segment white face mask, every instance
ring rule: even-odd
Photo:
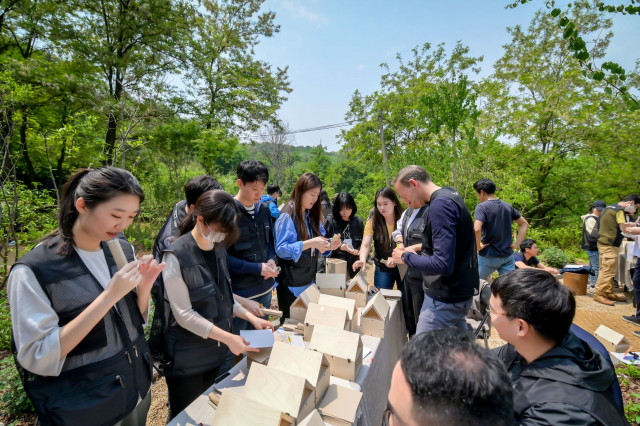
[[[631,205],[624,208],[624,210],[625,212],[634,213],[636,209],[635,206],[636,205]]]
[[[200,232],[203,238],[209,242],[210,242],[212,246],[216,243],[221,242],[226,238],[226,233],[217,232],[211,229],[207,223],[205,221],[205,225],[209,230],[210,231],[208,235],[205,235],[200,229]]]

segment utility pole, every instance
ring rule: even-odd
[[[383,159],[383,163],[385,176],[386,186],[389,187],[391,186],[389,181],[387,163],[387,154],[385,140],[383,125],[383,120],[382,111],[379,111],[378,115],[379,121],[379,125],[381,142]]]

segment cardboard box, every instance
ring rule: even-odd
[[[286,343],[275,342],[267,367],[299,376],[307,380],[314,388],[314,403],[316,407],[322,399],[330,383],[330,365],[328,360],[323,353],[290,345]]]
[[[297,423],[297,426],[325,426],[325,423],[321,415],[317,409],[312,411],[312,413],[301,421]]]
[[[338,329],[343,330],[350,326],[347,310],[343,308],[337,307],[320,305],[315,303],[311,303],[308,308],[304,323],[304,340],[309,341],[313,332],[314,327],[319,324]]]
[[[354,321],[354,318],[357,318],[357,313],[355,300],[349,298],[343,297],[338,297],[326,294],[321,294],[319,299],[317,303],[321,305],[342,308],[346,310],[348,315],[348,326],[345,327],[346,330],[353,331],[355,327],[357,321]]]
[[[367,293],[368,289],[368,283],[363,273],[358,273],[349,283],[347,287],[345,297],[352,299],[356,301],[356,307],[362,307],[366,306]]]
[[[630,345],[628,341],[625,336],[601,324],[595,331],[594,335],[605,347],[609,352],[613,352],[622,353],[626,352]]]
[[[309,303],[317,303],[320,295],[320,291],[318,289],[315,285],[311,285],[302,293],[296,298],[290,307],[290,317],[301,322],[304,321]]]
[[[329,361],[331,375],[336,376],[354,382],[362,365],[363,345],[359,334],[322,325],[315,325],[308,348],[314,350],[324,353]]]
[[[345,275],[345,281],[348,277],[347,263],[345,260],[333,258],[326,258],[326,273],[330,273],[341,274]]]
[[[323,420],[331,425],[343,426],[351,426],[356,420],[357,411],[362,397],[362,393],[351,389],[336,385],[330,385],[325,396],[318,409],[323,417]]]
[[[304,378],[259,364],[254,364],[250,369],[243,391],[243,395],[248,398],[278,410],[296,419],[308,416],[315,407],[315,403],[313,398],[314,392],[313,386]],[[260,424],[258,421],[253,424]]]
[[[224,389],[216,410],[212,425],[217,426],[253,426],[257,424],[268,426],[293,426],[296,420],[275,408],[260,403],[230,389]]]
[[[361,334],[363,334],[375,337],[383,338],[387,322],[388,315],[390,308],[389,304],[381,292],[378,292],[368,303],[362,311],[360,318],[360,326],[359,330]]]
[[[316,284],[321,294],[328,294],[339,297],[345,297],[346,287],[346,277],[344,274],[326,273],[316,273]]]

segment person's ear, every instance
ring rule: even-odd
[[[76,210],[81,214],[86,214],[89,208],[88,207],[86,204],[85,200],[81,197],[80,197],[76,200],[75,204]]]
[[[522,337],[524,337],[528,335],[530,331],[530,327],[529,323],[524,320],[520,318],[516,318],[518,328],[517,332],[517,336]]]
[[[192,213],[195,211],[195,204],[193,204],[189,206],[189,212]]]
[[[237,184],[240,189],[242,189],[243,185],[244,186],[242,181],[241,179],[237,179]]]

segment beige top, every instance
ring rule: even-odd
[[[193,309],[189,296],[188,288],[182,277],[179,262],[176,256],[170,253],[166,253],[163,260],[167,265],[162,273],[166,291],[170,304],[172,312],[178,324],[185,329],[203,338],[207,338],[214,324],[201,316],[198,312]],[[242,306],[234,300],[233,313]]]

